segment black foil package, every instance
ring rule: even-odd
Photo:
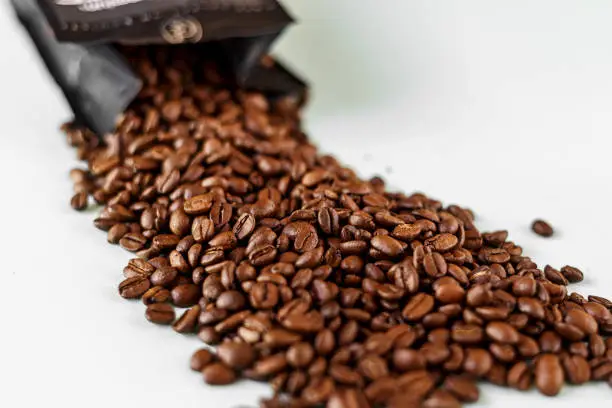
[[[111,132],[115,127],[117,121],[142,88],[142,83],[120,50],[124,45],[137,46],[170,46],[193,47],[193,52],[208,52],[214,49],[232,74],[235,87],[265,92],[272,96],[289,95],[303,102],[306,96],[306,84],[277,62],[265,56],[273,42],[293,20],[275,0],[11,0],[18,17],[34,42],[48,69],[68,100],[78,122],[86,125],[99,135]]]

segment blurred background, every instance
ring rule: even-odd
[[[484,229],[509,229],[510,237],[540,264],[579,266],[587,277],[575,291],[612,297],[612,280],[608,255],[611,245],[612,218],[607,214],[612,192],[612,24],[611,1],[529,0],[438,0],[288,0],[283,1],[299,21],[277,44],[275,53],[310,82],[314,93],[306,115],[308,132],[324,152],[333,154],[365,176],[382,175],[393,189],[425,192],[448,203],[464,204],[476,212],[478,225]],[[4,0],[0,5],[0,181],[2,185],[0,251],[4,259],[0,272],[5,290],[0,298],[7,322],[0,351],[0,377],[5,377],[0,405],[8,407],[52,406],[81,407],[173,406],[226,408],[255,405],[256,397],[270,393],[266,386],[244,383],[228,388],[207,388],[186,363],[199,342],[145,322],[141,305],[128,304],[115,294],[128,253],[105,243],[105,236],[92,227],[93,214],[73,214],[68,204],[72,191],[67,171],[78,163],[57,128],[72,114]],[[553,405],[560,408],[610,400],[610,390],[605,384],[574,389],[567,387]],[[514,407],[518,404],[544,404],[542,396],[485,387],[484,396],[476,406]],[[542,239],[528,229],[534,218],[546,218],[559,232],[553,239]]]

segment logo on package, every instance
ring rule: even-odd
[[[93,12],[107,10],[130,4],[137,3],[141,2],[146,0],[55,0],[56,5],[61,6],[73,6],[78,8],[78,10],[86,12]]]
[[[161,34],[165,41],[171,44],[179,44],[188,42],[193,43],[199,42],[203,36],[203,28],[200,22],[194,18],[177,16],[166,21],[161,27]]]

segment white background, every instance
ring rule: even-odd
[[[310,133],[323,150],[336,155],[364,175],[383,174],[393,187],[406,191],[419,190],[475,209],[480,227],[506,230],[537,262],[561,266],[567,263],[581,267],[588,277],[576,290],[612,297],[612,272],[610,264],[612,218],[610,208],[612,164],[612,1],[530,1],[287,0],[301,24],[288,32],[276,49],[314,84],[314,97],[306,119]],[[93,214],[76,214],[69,209],[71,186],[67,172],[77,162],[57,129],[61,121],[70,118],[69,109],[43,69],[31,45],[5,9],[0,10],[0,255],[0,302],[3,325],[0,331],[0,407],[138,407],[227,408],[254,404],[258,396],[268,393],[267,387],[245,383],[228,388],[208,388],[188,367],[188,359],[199,343],[144,321],[142,304],[124,302],[115,292],[128,254],[106,244],[104,235],[92,227]],[[605,385],[563,390],[562,397],[549,401],[533,392],[527,394],[485,386],[479,406],[514,407],[519,404],[571,407],[612,400],[612,391]],[[546,217],[559,231],[554,239],[543,239],[530,232],[529,224],[535,217]]]

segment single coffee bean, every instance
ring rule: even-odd
[[[556,396],[560,391],[564,382],[564,372],[560,362],[558,356],[551,354],[543,354],[537,358],[535,368],[535,383],[540,392],[548,396]]]
[[[587,313],[581,310],[573,309],[568,311],[565,317],[565,321],[570,324],[576,327],[586,334],[592,334],[597,333],[598,329],[598,325],[596,320],[591,316]]]
[[[462,402],[476,402],[479,398],[479,390],[476,384],[473,380],[468,377],[456,376],[448,376],[445,381],[443,385],[444,389],[448,391]]]
[[[523,391],[527,390],[531,387],[532,383],[532,375],[529,366],[525,362],[521,361],[512,366],[508,372],[507,383],[510,387]]]
[[[185,213],[192,215],[196,215],[203,214],[208,212],[212,206],[214,197],[211,192],[206,194],[198,195],[191,198],[184,202],[184,209]]]
[[[460,408],[461,406],[460,402],[450,393],[446,391],[442,390],[435,390],[423,403],[423,408]]]
[[[483,377],[488,373],[492,366],[493,360],[489,352],[483,349],[473,348],[467,348],[466,351],[465,357],[463,365],[464,370],[468,373],[478,377]]]
[[[192,370],[200,372],[210,364],[214,361],[214,355],[207,349],[200,349],[193,354],[191,359],[190,366]]]
[[[584,357],[573,355],[574,356],[567,355],[562,357],[562,364],[565,371],[566,377],[570,383],[580,385],[578,384],[583,384],[589,381],[591,376],[591,368],[587,361]]]
[[[506,323],[500,322],[492,322],[487,325],[486,329],[486,333],[488,337],[495,341],[499,343],[506,344],[515,344],[519,342],[519,332],[512,326]]]
[[[330,397],[327,406],[329,408],[369,408],[370,404],[361,390],[357,389],[350,389],[344,389],[336,390]]]
[[[240,216],[233,227],[233,231],[235,235],[238,240],[242,240],[250,236],[250,235],[254,230],[256,225],[256,221],[254,216],[250,214],[245,213]]]
[[[163,325],[168,325],[174,322],[175,318],[175,313],[174,308],[170,305],[166,303],[158,303],[156,304],[152,304],[147,307],[145,316],[150,322]]]
[[[223,342],[217,349],[217,355],[221,361],[229,367],[238,370],[250,367],[255,359],[255,352],[252,346],[246,343],[238,342]]]
[[[287,359],[288,363],[294,367],[298,368],[302,368],[308,366],[314,357],[314,350],[312,346],[308,343],[297,343],[290,347],[287,353]]]
[[[150,288],[150,284],[149,280],[140,276],[135,276],[125,279],[119,286],[119,292],[122,297],[128,299],[132,299],[139,298]]]
[[[119,243],[121,247],[131,252],[136,252],[144,248],[147,242],[147,238],[141,234],[137,233],[130,233],[132,232],[126,234],[120,239]]]
[[[185,311],[179,319],[173,324],[173,328],[176,332],[185,334],[194,332],[198,322],[199,317],[201,312],[201,308],[199,305],[195,305],[195,306]]]
[[[537,234],[544,237],[550,237],[553,235],[554,231],[552,227],[545,221],[541,220],[537,220],[532,223],[532,230]]]
[[[155,303],[163,303],[168,301],[171,296],[169,291],[160,286],[153,286],[142,295],[142,300],[145,305],[149,305]]]
[[[171,294],[173,304],[179,307],[190,307],[196,304],[200,297],[200,289],[196,285],[192,284],[181,284],[172,289]]]
[[[116,224],[109,229],[107,237],[107,241],[112,244],[118,244],[123,237],[130,231],[129,227],[125,224]]]
[[[75,194],[72,198],[70,203],[72,208],[77,211],[84,211],[87,207],[88,196],[86,192],[80,192]]]
[[[409,321],[415,322],[420,320],[433,309],[434,305],[434,298],[430,295],[423,293],[419,293],[412,297],[409,301],[404,308],[402,312],[403,317]]]
[[[202,372],[204,380],[207,384],[214,385],[226,385],[234,383],[236,380],[236,376],[235,372],[225,365],[221,363],[213,363],[208,365],[204,368]]]

